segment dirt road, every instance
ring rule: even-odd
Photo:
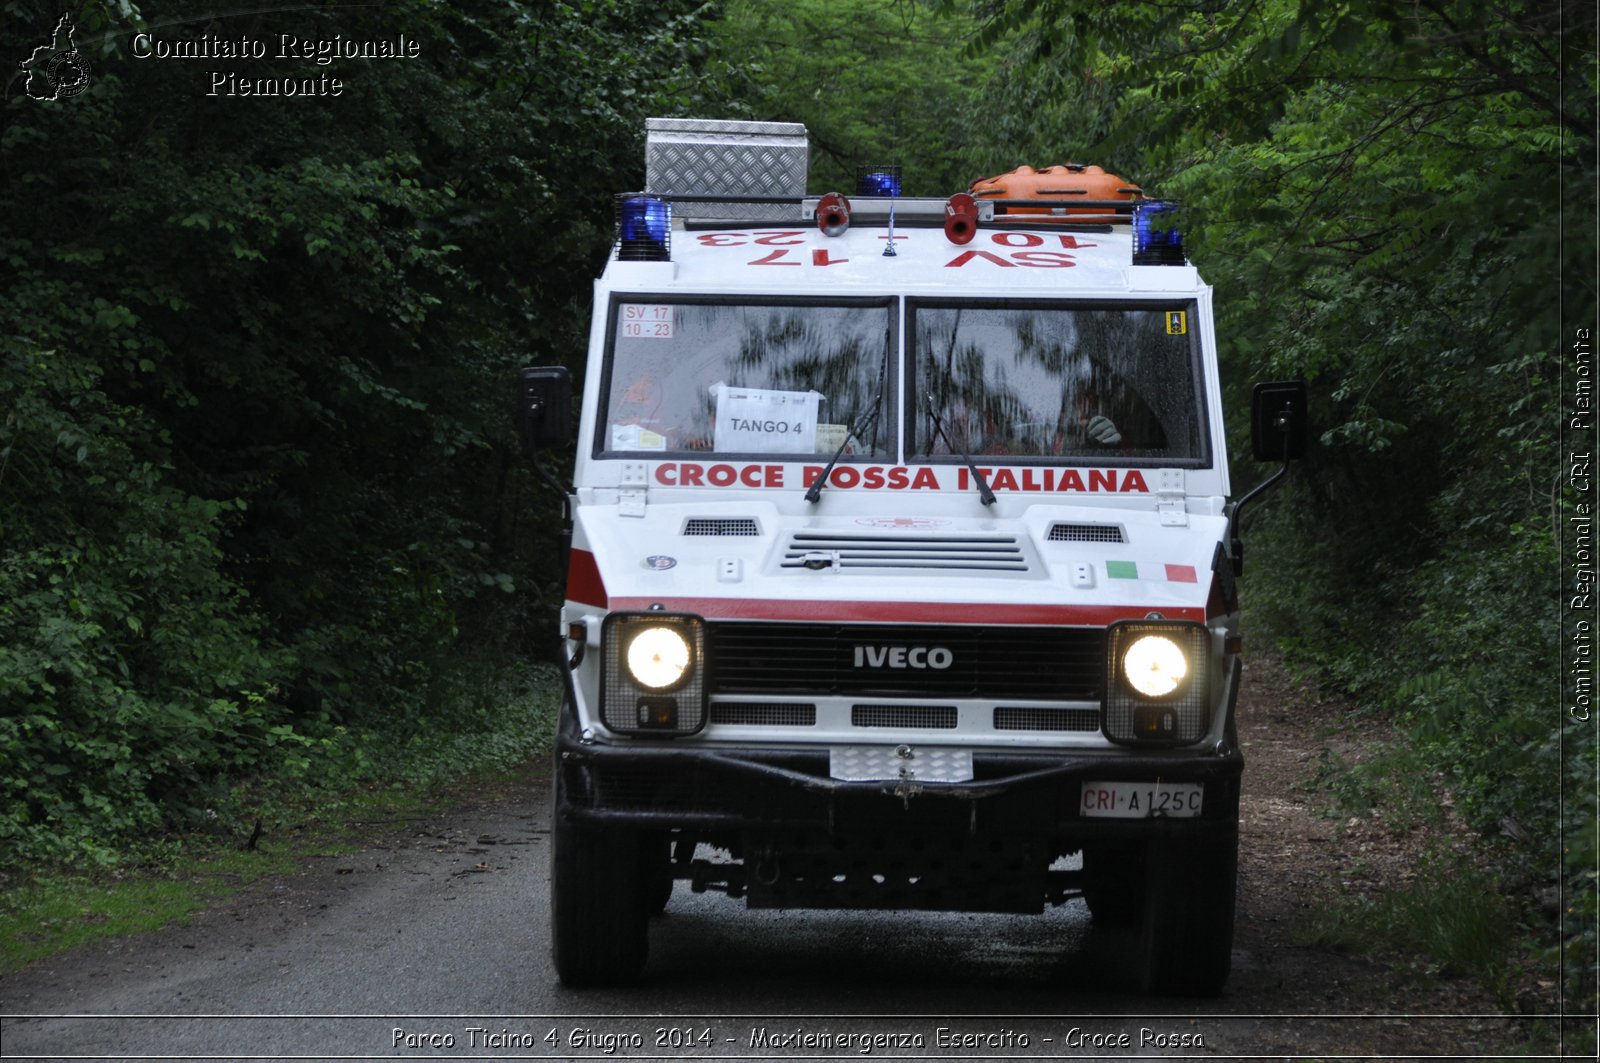
[[[548,957],[548,792],[542,777],[404,824],[373,828],[373,846],[351,856],[310,860],[293,875],[267,880],[180,928],[86,948],[0,979],[0,1054],[5,1058],[261,1058],[342,1059],[383,1057],[740,1059],[857,1057],[1064,1058],[1113,1055],[1286,1058],[1496,1055],[1527,1045],[1552,1023],[1509,1014],[1470,984],[1417,977],[1380,961],[1297,946],[1296,928],[1353,877],[1404,873],[1407,839],[1364,834],[1321,814],[1322,797],[1300,786],[1313,772],[1327,739],[1338,708],[1315,703],[1266,662],[1249,674],[1239,716],[1247,756],[1238,929],[1233,980],[1217,1000],[1155,999],[1129,994],[1120,942],[1090,933],[1079,901],[1041,916],[751,911],[718,895],[693,895],[682,883],[655,929],[645,985],[625,991],[572,993],[557,986]],[[1364,852],[1358,869],[1348,849],[1357,836]]]

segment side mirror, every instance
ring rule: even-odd
[[[1229,553],[1234,574],[1241,575],[1243,571],[1243,545],[1238,536],[1240,513],[1249,505],[1274,486],[1287,474],[1290,462],[1303,457],[1307,448],[1309,433],[1307,386],[1304,381],[1259,382],[1253,389],[1251,413],[1252,456],[1259,461],[1279,461],[1283,463],[1277,471],[1229,506]]]
[[[572,392],[570,374],[564,366],[523,368],[520,372],[517,399],[517,421],[524,448],[531,456],[540,449],[562,446],[570,442],[572,435]]]
[[[1302,458],[1306,452],[1309,433],[1307,387],[1304,381],[1259,382],[1254,388],[1252,397],[1251,432],[1253,456],[1258,461],[1288,461]]]

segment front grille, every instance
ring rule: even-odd
[[[953,706],[879,705],[865,704],[852,706],[851,720],[854,727],[880,727],[902,729],[955,729],[958,722],[957,709]]]
[[[982,627],[743,622],[708,622],[706,630],[709,693],[717,695],[775,695],[1021,699],[1048,701],[1099,701],[1106,658],[1104,630],[1057,627]]]

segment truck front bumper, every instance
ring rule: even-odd
[[[915,780],[845,781],[831,777],[828,749],[584,743],[565,733],[557,741],[556,766],[562,777],[563,812],[581,820],[647,828],[721,832],[793,828],[842,834],[858,828],[952,831],[974,837],[996,834],[1083,840],[1148,836],[1152,830],[1234,830],[1243,760],[1240,751],[1117,751],[1113,753],[973,751],[973,779],[963,782],[923,782]],[[1103,818],[1084,814],[1082,794],[1085,783],[1198,783],[1205,789],[1200,815],[1190,818]]]

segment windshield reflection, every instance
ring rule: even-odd
[[[694,452],[831,455],[844,443],[849,424],[862,422],[884,390],[889,354],[889,304],[853,306],[624,302],[616,307],[611,365],[598,450],[602,452]],[[867,457],[886,456],[892,437],[879,418],[865,440],[852,440],[847,453]]]
[[[1199,458],[1201,437],[1189,312],[1184,309],[939,306],[922,305],[914,310],[913,452],[917,456],[957,454],[1042,458],[1104,459],[1117,457]]]
[[[956,461],[1001,458],[1044,464],[1195,462],[1206,458],[1193,306],[1024,304],[913,300],[908,303],[909,349],[903,390],[892,362],[892,301],[743,303],[675,302],[642,298],[616,304],[602,410],[595,446],[596,455],[711,453],[810,460],[843,451],[842,460]],[[896,394],[905,395],[905,455],[899,455]],[[860,426],[862,438],[848,438],[850,426]]]

